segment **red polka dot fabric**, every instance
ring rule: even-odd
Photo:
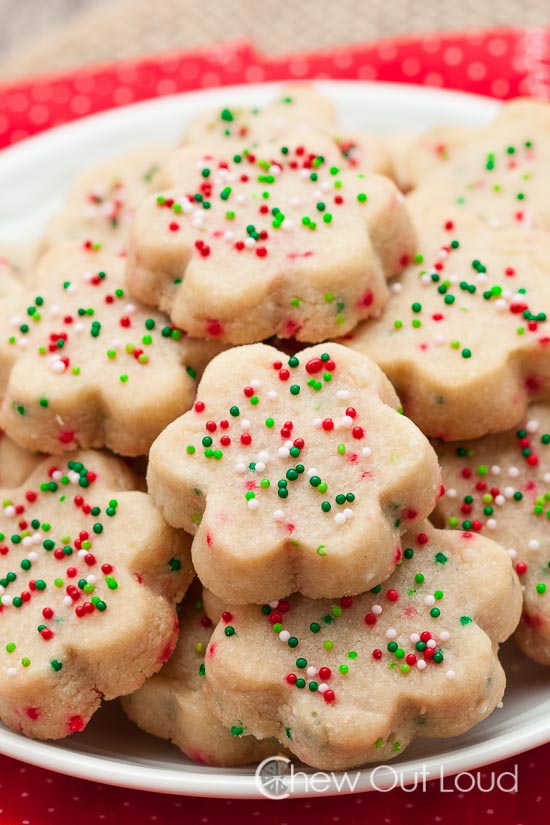
[[[206,50],[189,53],[164,55],[148,59],[101,67],[87,67],[67,75],[42,76],[12,85],[0,85],[0,148],[47,129],[77,118],[134,102],[184,91],[242,83],[296,79],[335,79],[403,82],[468,91],[504,99],[521,95],[550,99],[550,28],[527,30],[503,29],[456,34],[430,34],[420,37],[395,39],[323,52],[276,57],[261,56],[247,43],[225,44]]]
[[[270,58],[257,54],[248,43],[226,44],[205,51],[161,56],[135,62],[82,69],[69,75],[43,76],[10,85],[0,85],[0,147],[4,147],[49,128],[94,113],[141,100],[196,89],[233,84],[308,78],[405,82],[462,90],[504,99],[520,95],[550,99],[550,28],[526,31],[506,29],[462,34],[432,34],[322,52]],[[5,825],[65,825],[71,821],[84,825],[141,825],[145,823],[195,822],[210,825],[261,821],[262,825],[311,825],[321,823],[439,823],[451,825],[481,821],[509,825],[525,825],[544,820],[550,793],[544,777],[550,761],[550,744],[457,779],[436,780],[414,789],[324,798],[313,796],[304,800],[267,801],[207,800],[125,790],[62,776],[0,756],[0,824]],[[509,778],[497,786],[505,771]]]

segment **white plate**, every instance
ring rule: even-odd
[[[0,155],[0,242],[22,242],[39,234],[47,218],[60,206],[73,175],[86,166],[148,141],[177,141],[185,123],[199,108],[227,103],[262,103],[272,97],[275,88],[270,84],[242,87],[168,97],[115,110],[61,127],[11,148]],[[0,726],[0,752],[21,760],[72,775],[133,788],[184,794],[233,797],[259,797],[253,768],[215,769],[190,762],[172,745],[139,732],[124,716],[117,703],[106,704],[83,733],[54,744],[31,741]],[[417,740],[404,754],[386,766],[349,773],[357,791],[413,783],[424,773],[428,777],[450,776],[510,756],[550,740],[550,671],[525,660],[510,642],[504,653],[509,679],[503,708],[495,711],[489,719],[461,737],[445,740]],[[440,124],[483,125],[498,111],[498,103],[481,97],[401,85],[348,82],[324,82],[318,86],[337,103],[343,125],[350,130],[368,129],[380,133],[421,131]],[[295,797],[314,792],[305,777],[293,784]],[[335,782],[330,782],[327,793],[336,793]]]

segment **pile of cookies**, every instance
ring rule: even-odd
[[[119,697],[128,716],[147,732],[172,741],[190,758],[212,765],[244,765],[285,750],[312,767],[340,769],[391,759],[417,737],[449,737],[465,732],[500,706],[506,685],[498,646],[513,634],[526,656],[550,665],[550,406],[550,202],[543,187],[550,168],[550,106],[523,100],[507,103],[494,123],[480,130],[438,130],[418,138],[387,140],[342,132],[329,102],[308,86],[294,86],[261,110],[229,107],[197,116],[178,147],[148,146],[90,171],[76,182],[63,210],[49,225],[30,264],[4,249],[0,263],[0,486],[0,721],[17,731],[38,739],[60,738],[84,729],[102,701]]]

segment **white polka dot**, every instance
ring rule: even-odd
[[[113,94],[113,100],[116,105],[125,105],[133,101],[134,97],[134,93],[132,89],[125,86],[121,86],[116,89]]]
[[[443,54],[443,60],[446,65],[451,66],[457,66],[462,62],[463,58],[463,54],[462,50],[455,46],[451,46],[446,49]]]
[[[290,63],[288,69],[290,75],[294,77],[302,77],[306,75],[309,67],[308,61],[303,58],[294,58]]]
[[[90,111],[91,107],[91,102],[89,98],[83,95],[75,95],[70,102],[70,107],[74,114],[78,115],[82,115],[86,114]]]
[[[478,81],[483,79],[487,74],[487,67],[482,63],[478,61],[474,61],[467,66],[467,74],[470,79],[474,81]]]
[[[373,80],[377,78],[378,73],[375,67],[371,65],[367,64],[363,64],[358,68],[357,73],[357,77],[362,80]]]
[[[497,97],[504,98],[508,93],[510,89],[510,84],[508,80],[504,78],[495,78],[491,83],[490,90],[493,95]]]
[[[156,93],[161,96],[163,95],[174,94],[178,88],[176,83],[173,79],[169,78],[162,78],[156,85]]]
[[[488,53],[492,56],[497,57],[504,55],[508,50],[508,44],[504,39],[500,38],[493,38],[488,41],[487,45],[487,49]]]
[[[421,63],[417,58],[413,57],[408,57],[402,62],[401,67],[403,74],[407,77],[413,77],[419,74],[421,67]]]
[[[245,71],[245,77],[247,81],[251,83],[260,82],[265,78],[265,72],[263,68],[259,66],[252,65],[248,67]]]
[[[442,75],[438,72],[428,72],[424,78],[424,84],[429,86],[442,87],[444,84],[444,79]]]

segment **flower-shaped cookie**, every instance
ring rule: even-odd
[[[251,736],[242,736],[240,729],[230,730],[222,725],[210,708],[204,690],[204,656],[214,625],[203,610],[200,586],[192,586],[180,608],[180,635],[174,654],[160,672],[149,679],[134,693],[123,698],[122,705],[128,716],[142,729],[151,734],[171,741],[190,758],[209,765],[232,766],[259,761],[282,749],[277,740],[258,740]]]
[[[404,537],[405,556],[388,581],[357,597],[345,597],[334,602],[309,600],[300,595],[268,604],[228,608],[213,633],[205,658],[207,686],[213,708],[223,723],[259,737],[275,736],[302,761],[322,769],[343,769],[374,761],[385,761],[402,752],[414,737],[446,737],[461,734],[486,717],[501,702],[506,678],[497,656],[498,645],[513,632],[521,611],[520,586],[507,554],[501,546],[468,532],[439,531],[426,523]]]
[[[425,182],[430,174],[442,167],[447,165],[457,150],[462,148],[466,143],[478,135],[478,131],[470,127],[456,125],[436,127],[420,135],[404,134],[391,135],[388,140],[388,149],[391,160],[392,175],[402,190],[406,192],[417,187]]]
[[[91,241],[117,253],[126,249],[129,230],[136,206],[149,193],[156,190],[155,177],[160,167],[167,159],[171,150],[167,146],[153,145],[131,150],[122,155],[88,169],[76,178],[65,203],[59,213],[52,218],[41,240],[42,251],[65,241]]]
[[[178,626],[175,608],[193,577],[190,560],[188,536],[167,526],[147,494],[135,491],[132,476],[120,460],[93,452],[82,452],[69,459],[57,456],[45,459],[20,488],[0,490],[3,504],[0,522],[0,718],[7,726],[35,738],[59,738],[83,729],[103,698],[110,699],[135,690],[169,658],[177,642]]]
[[[182,141],[182,145],[216,146],[229,146],[232,152],[273,140],[281,141],[292,132],[302,129],[315,129],[327,133],[335,133],[338,128],[333,104],[310,84],[293,84],[283,89],[270,103],[263,107],[253,106],[238,106],[228,105],[201,112],[192,120],[185,130]]]
[[[270,141],[281,141],[290,134],[304,130],[315,130],[334,139],[341,153],[341,160],[352,168],[366,169],[388,175],[392,172],[391,158],[382,139],[368,132],[352,134],[342,131],[338,124],[332,103],[309,84],[296,84],[283,89],[273,101],[264,107],[236,107],[229,105],[199,113],[188,126],[181,141],[183,145],[191,144],[218,149],[229,146],[234,153]]]
[[[358,593],[388,577],[401,557],[401,533],[431,512],[440,491],[440,474],[434,451],[420,431],[394,409],[399,404],[391,385],[370,360],[332,342],[310,348],[288,358],[272,347],[260,344],[236,348],[221,354],[209,364],[200,383],[195,407],[163,431],[151,449],[148,471],[148,488],[168,522],[195,534],[192,549],[194,567],[203,584],[227,602],[246,603],[280,598],[297,591],[316,598]]]
[[[429,210],[436,204],[444,209],[456,207],[479,217],[491,228],[512,227],[550,231],[550,204],[547,189],[550,172],[550,103],[530,100],[517,100],[505,106],[500,116],[490,125],[476,134],[461,147],[453,151],[448,162],[435,165],[434,172],[428,174],[409,198],[410,209],[417,214]]]
[[[142,306],[129,297],[123,287],[124,261],[120,258],[77,243],[57,246],[43,257],[32,276],[32,287],[19,296],[0,301],[0,396],[4,398],[0,414],[1,427],[22,446],[51,453],[83,447],[107,446],[123,455],[143,455],[163,427],[191,406],[195,393],[195,375],[221,346],[188,339],[162,315]]]
[[[481,531],[507,548],[523,587],[524,611],[515,638],[525,655],[550,666],[550,523],[550,405],[539,403],[529,408],[526,418],[517,429],[458,444],[438,446],[446,492],[439,502],[433,517],[437,523],[454,528]]]
[[[26,248],[7,244],[2,244],[0,247],[0,299],[7,296],[13,295],[21,291],[23,279],[27,268],[28,263],[30,263],[30,255],[27,255]]]
[[[34,453],[21,447],[17,444],[0,429],[0,487],[16,487],[22,484],[39,462],[40,463],[45,457],[38,453]]]
[[[174,154],[159,175],[163,183],[171,183],[171,189],[145,199],[136,212],[130,240],[127,277],[130,289],[138,299],[166,310],[176,325],[193,335],[237,343],[255,342],[275,334],[304,341],[318,341],[351,330],[360,319],[377,315],[387,301],[387,278],[400,272],[416,248],[415,235],[401,194],[390,180],[373,174],[342,171],[334,142],[314,133],[280,143],[272,142],[241,153],[187,147]]]
[[[380,319],[360,326],[345,341],[378,363],[395,386],[407,413],[427,435],[448,440],[471,438],[508,429],[522,419],[529,399],[550,397],[550,324],[547,318],[550,307],[550,235],[511,228],[502,234],[488,229],[468,214],[433,210],[419,223],[420,253],[397,284]]]

